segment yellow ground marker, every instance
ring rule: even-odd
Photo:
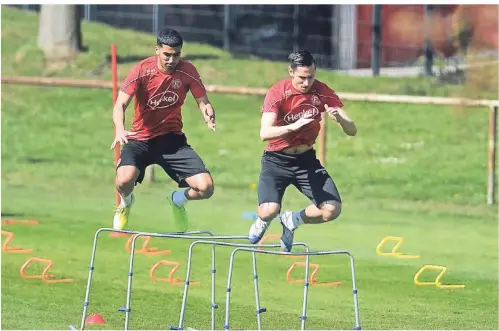
[[[425,265],[415,274],[414,279],[414,283],[419,286],[427,286],[434,285],[438,288],[452,288],[454,289],[459,288],[463,288],[466,286],[464,285],[447,285],[441,284],[440,280],[446,272],[447,268],[443,266],[429,265]],[[425,270],[440,270],[439,274],[433,282],[420,282],[418,278]]]
[[[413,259],[417,259],[421,257],[418,255],[406,255],[401,252],[398,252],[399,247],[400,247],[404,240],[402,237],[388,236],[387,236],[383,238],[383,239],[378,245],[376,249],[376,251],[377,255],[382,256],[389,256],[398,258]],[[392,249],[391,252],[383,252],[381,251],[382,247],[389,241],[397,241],[397,242]]]

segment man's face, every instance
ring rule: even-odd
[[[316,70],[315,65],[309,67],[299,66],[294,69],[290,67],[288,68],[290,76],[292,77],[292,85],[298,90],[303,93],[307,93],[311,88],[315,80],[315,76]]]
[[[160,46],[156,46],[156,53],[158,57],[158,66],[165,71],[170,73],[175,71],[175,69],[180,59],[181,52],[182,46],[172,47],[165,45]]]

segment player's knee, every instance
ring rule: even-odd
[[[279,212],[280,208],[279,204],[275,203],[262,203],[258,208],[258,215],[263,221],[267,222],[272,220],[277,217],[277,216]]]
[[[214,193],[214,188],[213,183],[209,183],[201,187],[200,191],[201,191],[204,198],[207,199],[211,197]]]
[[[330,201],[332,202],[324,203],[320,208],[322,212],[323,221],[326,222],[331,221],[339,217],[341,213],[341,203],[336,201]]]
[[[135,179],[135,174],[132,172],[119,172],[118,170],[116,177],[116,186],[119,191],[125,190],[128,189],[133,188]]]
[[[201,194],[203,198],[207,199],[211,197],[214,193],[214,187],[213,182],[210,177],[209,179],[204,180],[200,181],[199,180],[195,188],[193,188]]]

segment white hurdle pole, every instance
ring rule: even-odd
[[[129,234],[134,235],[138,235],[142,233],[142,232],[127,230],[117,230],[110,228],[100,228],[95,232],[93,243],[91,256],[90,260],[89,273],[87,281],[85,296],[83,304],[83,308],[81,320],[80,330],[84,330],[85,326],[85,321],[88,308],[91,288],[92,279],[95,268],[95,259],[98,239],[100,234],[104,232],[116,232]],[[204,230],[199,231],[192,231],[180,233],[187,237],[190,234],[198,234],[196,235],[205,234],[210,236],[214,236],[210,231]],[[179,232],[174,232],[171,234],[179,234]],[[204,236],[200,238],[205,238]]]
[[[199,244],[208,244],[213,246],[213,252],[215,246],[224,246],[244,248],[247,247],[257,247],[280,248],[280,244],[266,244],[262,245],[254,244],[241,244],[225,242],[221,242],[212,240],[199,240],[192,242],[189,248],[184,293],[180,316],[179,322],[178,326],[170,326],[170,330],[182,330],[186,307],[188,291],[188,287],[190,280],[191,268],[192,264],[193,248]],[[253,257],[253,265],[255,293],[256,307],[256,311],[258,330],[261,330],[261,318],[260,314],[267,310],[264,308],[260,308],[258,286],[258,278],[256,264],[256,254]],[[298,242],[293,244],[293,246],[304,246],[307,252],[310,250],[308,245],[304,243]],[[214,321],[214,315],[212,315],[212,329],[215,330]],[[308,280],[308,263],[305,272],[305,276]],[[214,290],[214,278],[213,280],[212,289]],[[227,292],[230,292],[230,288],[226,288]],[[215,240],[216,236],[209,238]],[[211,293],[214,299],[214,292]],[[213,266],[214,264],[214,256],[213,254]]]
[[[233,250],[230,258],[228,279],[227,284],[227,289],[230,289],[234,263],[235,254],[240,251],[248,251],[248,252],[265,254],[295,256],[304,256],[335,255],[348,255],[350,259],[353,291],[355,322],[354,330],[361,330],[358,306],[358,293],[356,285],[355,267],[353,254],[345,250],[324,251],[312,252],[289,253],[285,252],[263,250],[259,249],[239,247]],[[226,309],[226,313],[224,329],[228,331],[230,324],[229,325],[230,314],[230,291],[227,292]],[[303,311],[301,317],[301,330],[305,330],[307,295],[304,296]],[[308,288],[308,278],[305,278],[305,287]],[[308,266],[308,259],[307,261],[307,268]]]

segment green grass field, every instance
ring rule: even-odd
[[[336,222],[315,226],[304,226],[296,232],[296,241],[308,242],[313,250],[346,249],[355,255],[362,329],[498,329],[498,238],[497,205],[486,206],[487,110],[348,102],[345,108],[358,125],[358,136],[346,137],[332,124],[327,131],[327,164],[344,200],[343,214]],[[37,219],[39,226],[8,225],[1,228],[16,233],[12,244],[35,250],[30,254],[2,253],[2,329],[67,329],[70,323],[79,327],[94,231],[112,225],[114,198],[113,152],[108,149],[113,140],[109,90],[18,86],[2,84],[2,219]],[[242,213],[256,209],[257,196],[251,185],[257,182],[263,145],[258,138],[261,97],[226,95],[209,96],[217,111],[217,133],[208,131],[190,96],[183,110],[185,130],[191,145],[198,151],[213,174],[216,194],[208,201],[191,202],[187,205],[191,230],[210,230],[219,235],[246,235],[251,222],[241,219]],[[136,255],[130,329],[164,329],[178,321],[183,287],[149,280],[149,270],[160,258],[180,262],[179,277],[184,278],[189,241],[152,239],[151,246],[173,250],[168,256]],[[87,329],[123,329],[124,314],[116,309],[125,305],[129,255],[125,249],[126,239],[103,236],[99,244],[88,313],[99,312],[108,323]],[[320,264],[319,282],[342,281],[339,287],[310,287],[307,329],[353,329],[354,320],[349,261],[344,257],[313,257],[310,262]],[[286,283],[286,271],[294,260],[279,257],[258,256],[261,305],[269,310],[261,316],[264,329],[299,329],[303,285]],[[185,52],[201,70],[206,83],[265,87],[286,74],[285,64],[259,61],[253,58],[238,59],[208,46],[186,43]],[[40,56],[35,51],[37,15],[2,7],[2,74],[44,75]],[[74,66],[56,74],[84,78],[105,60],[109,43],[116,40],[120,54],[143,56],[152,54],[153,36],[112,29],[103,25],[84,23],[84,41],[92,51],[81,55]],[[158,170],[156,183],[138,185],[130,225],[133,230],[164,232],[174,230],[165,194],[175,183]],[[195,249],[192,279],[202,284],[190,287],[185,326],[201,329],[210,329],[211,281],[211,247],[199,247]],[[251,255],[241,253],[236,260],[231,299],[231,329],[256,329]],[[422,79],[352,78],[322,72],[318,75],[339,91],[405,93],[407,86],[429,86]],[[73,283],[45,284],[38,280],[23,280],[18,273],[22,264],[31,256],[54,260],[52,272],[57,278],[73,278]],[[425,264],[445,265],[449,270],[442,280],[446,284],[466,284],[464,290],[414,286],[413,275]],[[219,248],[217,268],[217,328],[223,328],[226,281],[230,248]],[[375,255],[376,245],[387,235],[404,237],[402,251],[422,258],[405,260]],[[285,209],[296,210],[305,206],[308,201],[290,186],[285,197]],[[434,95],[448,95],[459,92],[459,87],[427,91]],[[220,59],[194,59],[201,54],[218,54]],[[433,280],[437,273],[429,271],[421,280]],[[280,225],[272,224],[269,233],[279,233]],[[166,277],[169,268],[158,269],[158,276]],[[131,64],[119,65],[122,77]],[[105,65],[100,76],[108,78],[109,70]],[[42,266],[32,265],[31,270],[38,273]]]

